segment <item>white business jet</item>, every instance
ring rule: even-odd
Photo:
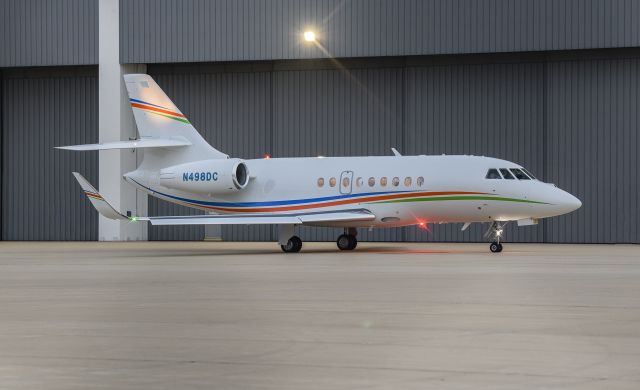
[[[144,158],[137,170],[124,174],[124,179],[142,191],[166,201],[215,213],[203,215],[143,217],[117,211],[79,172],[74,175],[93,205],[104,217],[138,222],[147,221],[154,225],[173,225],[276,224],[279,228],[278,242],[285,253],[300,252],[303,243],[294,231],[298,225],[340,227],[345,231],[336,240],[340,250],[355,250],[357,228],[398,227],[412,225],[424,227],[429,223],[463,223],[462,231],[472,223],[489,223],[487,234],[492,252],[502,252],[500,240],[504,224],[515,220],[519,226],[537,224],[539,219],[569,213],[582,205],[577,198],[551,184],[540,181],[524,168],[511,162],[493,158],[473,156],[403,156],[393,148],[393,156],[283,158],[243,159],[230,157],[208,144],[150,76],[143,74],[124,75],[127,90],[140,137],[136,140],[97,144],[59,147],[76,151],[145,148]]]

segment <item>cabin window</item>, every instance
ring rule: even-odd
[[[380,185],[384,187],[386,187],[387,183],[387,177],[381,177],[380,180]]]
[[[410,187],[412,183],[412,178],[410,177],[405,177],[404,181],[404,185],[407,187]]]
[[[514,175],[517,179],[522,180],[530,180],[530,178],[524,173],[519,169],[515,168],[510,169],[510,170]]]
[[[335,177],[331,177],[329,181],[330,188],[331,187],[335,187],[336,183],[336,179]]]
[[[522,168],[522,171],[530,177],[531,179],[536,180],[537,180],[535,176],[530,173],[530,171],[529,171],[524,168]]]
[[[399,185],[400,181],[401,180],[397,177],[394,177],[392,180],[392,185],[397,187]]]
[[[362,187],[363,183],[363,179],[362,177],[358,177],[356,180],[356,186],[358,187]]]
[[[368,179],[368,183],[369,187],[373,187],[375,184],[375,178],[373,177],[371,177]]]
[[[504,179],[512,180],[515,179],[515,178],[508,169],[505,168],[501,168],[500,171],[501,172]]]
[[[501,178],[500,174],[497,169],[491,168],[493,169],[489,169],[487,173],[485,178],[488,179],[502,179],[502,176]]]
[[[322,177],[317,179],[317,183],[318,187],[323,187],[324,185],[324,177],[323,179]]]
[[[345,188],[349,187],[350,183],[350,179],[348,177],[344,177],[342,180],[342,186]]]
[[[422,187],[424,183],[424,178],[421,176],[417,178],[416,183],[419,186],[417,187]]]

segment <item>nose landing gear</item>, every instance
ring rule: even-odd
[[[501,225],[495,220],[491,225],[487,232],[486,231],[485,236],[493,240],[490,245],[490,251],[493,253],[498,253],[502,252],[503,247],[500,242],[504,227],[506,223]]]

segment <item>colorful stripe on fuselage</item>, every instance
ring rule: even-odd
[[[182,113],[171,110],[165,107],[142,101],[138,99],[130,98],[132,108],[136,108],[144,110],[148,113],[179,121],[187,124],[191,124]]]
[[[135,183],[151,192],[173,200],[188,206],[227,213],[251,213],[296,211],[356,204],[406,202],[443,201],[468,200],[485,200],[528,203],[543,203],[515,198],[501,197],[491,193],[466,191],[396,191],[355,194],[347,194],[325,197],[258,202],[216,202],[195,200],[162,193],[145,186],[132,179]]]

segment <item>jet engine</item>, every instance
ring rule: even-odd
[[[177,165],[165,168],[160,171],[160,184],[166,187],[188,192],[208,194],[220,194],[237,192],[245,188],[249,182],[249,172],[245,162],[239,159],[210,159]]]

